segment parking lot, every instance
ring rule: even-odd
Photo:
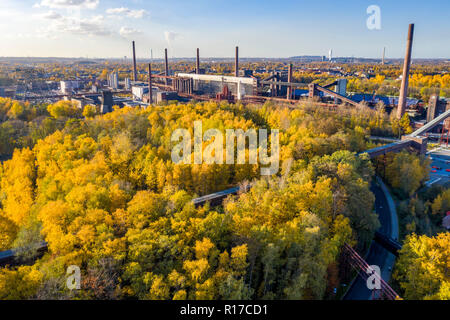
[[[428,187],[436,183],[441,184],[445,184],[450,182],[450,148],[441,147],[430,151],[426,154],[431,158],[432,162],[430,170],[430,179],[427,183]]]

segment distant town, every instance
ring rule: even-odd
[[[242,103],[271,101],[294,103],[315,96],[308,87],[312,83],[333,89],[342,96],[347,97],[347,103],[356,105],[362,103],[374,108],[380,102],[389,110],[398,105],[398,92],[402,77],[401,72],[402,59],[386,59],[384,48],[380,59],[345,57],[333,57],[331,48],[327,56],[299,56],[288,58],[240,58],[237,46],[234,58],[200,58],[200,52],[197,48],[197,58],[168,58],[166,48],[165,59],[138,59],[125,57],[121,59],[45,58],[0,58],[0,96],[37,103],[52,103],[62,99],[74,102],[82,109],[86,105],[96,105],[101,113],[111,112],[113,106],[148,107],[152,102],[161,103],[169,101],[208,100],[213,99],[243,102]],[[429,84],[411,83],[406,101],[407,111],[413,118],[413,127],[418,128],[445,111],[449,104],[450,89],[441,88],[438,80],[438,87]],[[431,78],[449,78],[450,61],[445,59],[415,59],[410,72]],[[316,96],[323,104],[336,105],[342,101],[328,92],[319,91]],[[148,64],[152,67],[152,95],[150,99]],[[131,56],[135,55],[135,41],[130,49]],[[440,132],[440,128],[435,128],[434,133]],[[430,102],[432,107],[425,108]]]
[[[194,48],[191,58],[170,58],[168,48],[137,58],[136,51],[143,42],[122,37],[130,56],[109,59],[69,58],[0,58],[0,300],[201,300],[198,305],[163,304],[174,317],[184,315],[238,314],[228,300],[255,300],[265,302],[239,306],[253,316],[273,312],[271,300],[449,300],[450,214],[450,59],[413,59],[414,41],[414,23],[409,23],[405,41],[395,43],[406,53],[404,59],[388,58],[386,47],[379,48],[379,58],[335,57],[331,48],[326,55],[279,58],[241,58],[239,46],[231,46],[229,58],[202,57],[202,48]],[[143,18],[146,11],[112,7],[105,12]],[[204,300],[227,300],[218,308],[201,306]],[[85,7],[97,8],[99,1],[83,0]],[[48,18],[66,21],[56,12],[47,12]],[[77,26],[87,29],[93,27],[84,21]],[[39,5],[59,5],[63,2],[43,2]]]

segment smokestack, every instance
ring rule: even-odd
[[[197,53],[196,68],[196,73],[199,74],[200,74],[200,61],[199,48],[197,48]]]
[[[139,80],[137,78],[137,73],[136,58],[135,45],[135,41],[132,41],[133,57],[133,63],[134,77],[134,81],[135,81]]]
[[[235,76],[238,77],[239,77],[239,48],[240,47],[236,46],[235,57]]]
[[[397,118],[400,119],[404,115],[406,108],[406,102],[408,87],[409,74],[411,61],[412,46],[413,40],[414,28],[414,24],[410,24],[408,33],[406,53],[404,63],[402,79],[400,94],[397,113]]]
[[[382,65],[386,64],[385,63],[385,51],[386,47],[383,47],[382,61]]]
[[[149,104],[151,104],[153,103],[152,90],[152,76],[151,67],[151,63],[149,63],[148,68],[148,78],[149,94]]]
[[[292,71],[293,65],[291,64],[289,64],[288,73],[288,82],[291,83],[292,81]],[[287,99],[291,99],[292,97],[292,88],[293,87],[289,86],[287,88]]]
[[[168,76],[169,76],[168,59],[168,51],[166,47],[165,50],[165,75]],[[165,83],[167,86],[168,82],[168,78],[165,78]]]

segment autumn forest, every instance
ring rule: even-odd
[[[366,251],[380,223],[374,208],[375,197],[370,188],[377,170],[377,163],[361,152],[377,145],[368,138],[372,135],[395,137],[400,133],[411,132],[408,116],[398,121],[386,113],[382,105],[374,109],[345,107],[338,112],[315,106],[312,101],[292,106],[271,104],[249,105],[210,102],[168,103],[146,108],[116,108],[111,114],[99,115],[95,107],[86,106],[82,111],[69,101],[36,105],[0,98],[0,251],[17,248],[21,263],[0,268],[0,299],[338,299],[333,291],[343,280],[340,255],[344,244],[349,244],[361,252]],[[450,207],[449,189],[440,189],[432,195],[416,193],[428,178],[428,160],[418,155],[402,152],[388,157],[385,180],[401,201],[400,216],[406,226],[402,235],[403,247],[393,275],[398,289],[404,299],[450,299],[450,282],[448,275],[450,236],[434,224]],[[262,128],[280,130],[280,171],[269,177],[260,176],[259,164],[174,164],[171,159],[171,133],[178,128],[191,128],[195,120],[203,120],[203,130],[237,128],[241,129]],[[206,194],[248,184],[253,186],[248,192],[228,197],[221,206],[194,206],[192,199]],[[73,264],[82,270],[82,290],[69,290],[66,286],[66,269]],[[48,248],[44,253],[36,251],[36,244],[48,242]],[[433,250],[435,259],[427,259],[428,250]]]

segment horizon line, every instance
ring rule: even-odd
[[[0,59],[15,59],[19,58],[30,59],[80,59],[103,60],[113,59],[116,60],[124,60],[125,56],[119,57],[104,57],[62,56],[0,56]],[[325,56],[326,58],[325,62],[329,62],[329,58],[324,55],[297,55],[299,56],[281,57],[271,57],[257,56],[239,57],[239,59],[282,59],[280,60],[314,57],[321,57]],[[352,59],[383,60],[379,57],[345,56],[338,56],[331,59]],[[450,57],[436,57],[430,58],[416,57],[411,60],[450,60]],[[233,56],[227,57],[211,56],[209,57],[201,57],[200,60],[205,59],[228,59],[233,60],[236,58]],[[136,57],[137,60],[164,60],[164,57]],[[196,60],[196,56],[188,57],[169,57],[169,59],[181,59]],[[386,58],[385,56],[385,60],[404,60],[404,57],[398,57]],[[130,57],[126,56],[127,60],[132,60],[131,55]]]

